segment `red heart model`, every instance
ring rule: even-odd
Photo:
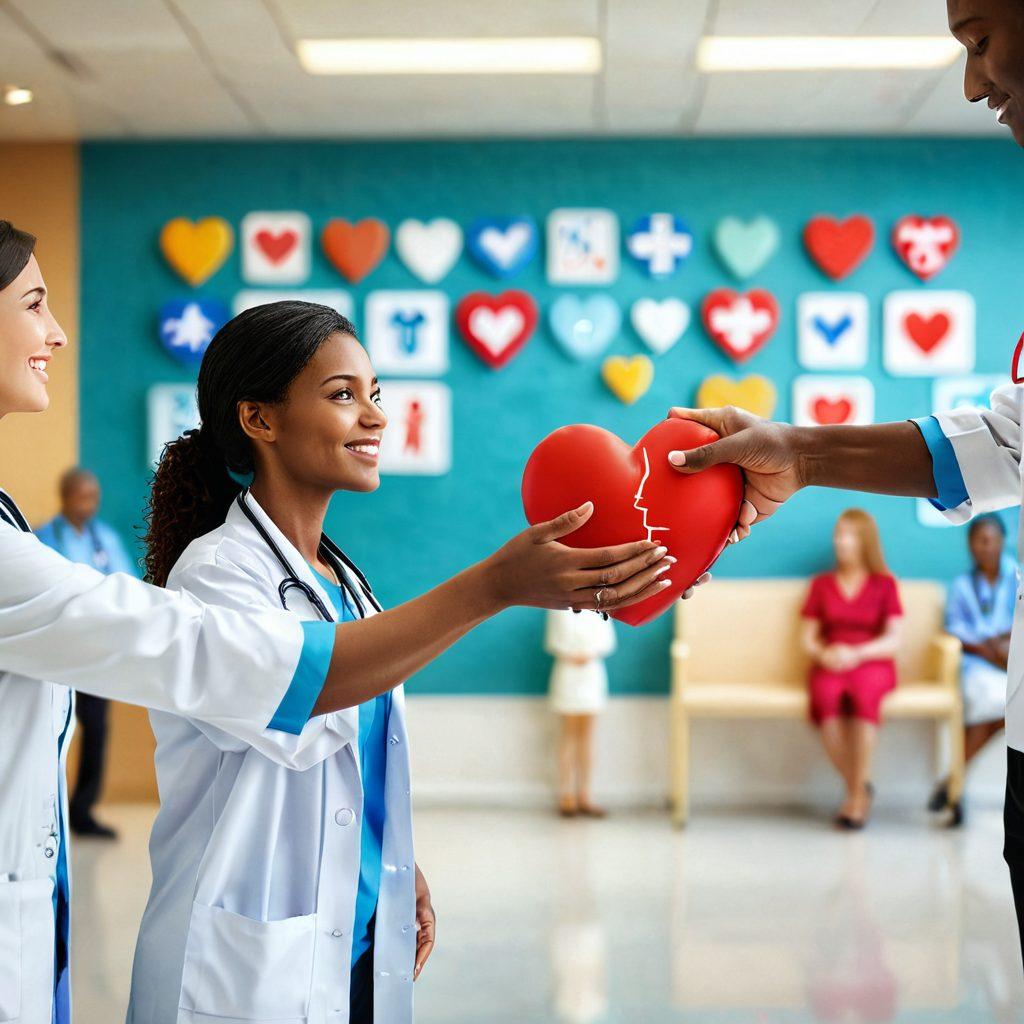
[[[353,224],[343,219],[332,219],[324,228],[321,237],[321,242],[324,253],[337,270],[352,283],[357,283],[367,276],[382,260],[387,252],[390,240],[390,233],[386,224],[375,218],[368,218]]]
[[[561,541],[574,547],[601,547],[650,538],[665,546],[677,561],[665,576],[673,585],[644,601],[610,614],[629,625],[643,625],[669,608],[719,556],[736,524],[743,493],[743,473],[734,465],[719,465],[694,475],[681,475],[669,466],[668,452],[689,449],[716,440],[718,435],[708,428],[688,420],[668,419],[655,424],[632,448],[611,432],[592,425],[572,425],[555,430],[536,447],[525,467],[522,486],[524,508],[530,524],[547,521],[590,500],[596,506],[589,521]]]
[[[492,368],[497,369],[508,363],[524,346],[536,328],[538,320],[537,307],[530,295],[520,290],[508,290],[495,297],[483,292],[470,293],[463,297],[456,307],[455,316],[456,323],[466,342],[479,358]]]
[[[853,411],[852,403],[848,399],[842,398],[834,400],[823,398],[817,398],[812,405],[812,416],[818,424],[827,425],[842,424],[849,419]]]
[[[273,264],[279,263],[288,256],[295,247],[298,241],[298,234],[294,230],[286,229],[275,233],[268,229],[262,229],[256,233],[254,240],[257,246],[269,262]]]
[[[738,363],[744,362],[762,348],[772,336],[777,328],[779,320],[779,307],[773,295],[767,291],[756,289],[742,295],[726,287],[708,293],[702,304],[702,318],[706,331],[725,353]]]
[[[948,315],[940,312],[927,317],[914,313],[907,315],[904,319],[904,328],[911,341],[926,355],[942,342],[950,330],[951,322]]]
[[[934,276],[948,264],[959,244],[959,230],[955,222],[944,216],[928,218],[916,216],[906,216],[897,222],[893,230],[892,243],[897,253],[910,270],[922,280],[927,280]]]
[[[805,245],[812,259],[825,274],[834,280],[839,280],[847,276],[863,262],[869,254],[874,244],[875,233],[872,221],[864,215],[854,215],[841,222],[828,215],[819,215],[811,219],[805,227],[803,235]]]

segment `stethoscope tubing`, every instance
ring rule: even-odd
[[[298,590],[313,607],[324,621],[335,622],[335,618],[312,587],[298,577],[286,556],[248,505],[246,500],[248,492],[247,488],[237,496],[236,503],[279,563],[285,574],[278,587],[279,599],[283,608],[287,609],[287,593],[291,590]],[[381,608],[365,577],[337,545],[326,536],[322,534],[320,547],[321,553],[326,555],[337,575],[342,588],[358,609],[359,618],[366,617],[366,608],[360,595],[353,589],[341,567],[343,564],[357,578],[364,595],[378,612]]]

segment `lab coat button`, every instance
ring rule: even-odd
[[[349,826],[355,821],[355,812],[350,808],[340,808],[335,815],[335,821],[340,826]]]
[[[395,734],[391,734],[390,741],[391,745],[396,745],[400,742],[399,737]]]
[[[344,933],[338,929],[334,929],[331,933],[332,936],[336,938],[341,937]]]

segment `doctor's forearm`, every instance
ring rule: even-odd
[[[507,606],[494,592],[482,563],[470,568],[418,598],[368,618],[339,625],[327,679],[312,714],[320,715],[360,704],[392,689],[431,662],[474,627]]]
[[[931,456],[919,429],[911,421],[860,426],[791,427],[793,444],[799,461],[802,484],[903,496],[934,498],[936,494]]]

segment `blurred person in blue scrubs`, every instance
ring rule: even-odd
[[[1006,527],[997,515],[987,514],[970,521],[968,543],[972,564],[971,569],[954,580],[949,591],[946,615],[946,629],[961,641],[964,653],[961,669],[965,731],[965,759],[968,764],[1004,726],[1010,633],[1012,628],[1019,574],[1017,561],[1005,552]],[[949,807],[948,786],[944,779],[935,789],[928,808],[937,812]],[[951,807],[954,824],[962,823],[962,801],[956,801]]]
[[[70,561],[89,565],[106,575],[113,573],[126,573],[138,576],[137,568],[115,530],[97,517],[101,500],[101,487],[94,473],[76,466],[65,472],[59,482],[61,513],[36,531],[38,538]],[[107,736],[108,703],[106,699],[82,692],[76,698],[76,716],[81,729],[80,758],[76,786],[69,805],[70,825],[75,834],[107,839],[117,838],[114,830],[94,820],[93,809],[102,788]]]

